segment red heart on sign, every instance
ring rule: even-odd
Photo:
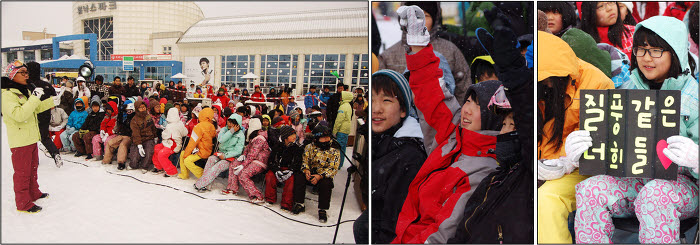
[[[672,161],[663,153],[663,149],[667,148],[668,144],[665,140],[664,141],[663,139],[658,142],[657,143],[656,149],[657,153],[657,157],[658,157],[662,164],[665,169],[668,169],[672,163]]]

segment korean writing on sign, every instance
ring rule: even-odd
[[[593,146],[585,152],[580,160],[580,173],[584,175],[594,175],[605,174],[613,176],[625,177],[671,179],[675,180],[677,176],[677,165],[660,160],[658,156],[663,148],[668,137],[679,134],[680,111],[680,91],[624,90],[581,90],[580,95],[580,129],[589,131],[593,140]]]
[[[83,5],[78,6],[77,10],[79,15],[93,12],[97,12],[99,10],[113,10],[117,9],[117,5],[116,1],[109,1],[109,2],[87,3]]]

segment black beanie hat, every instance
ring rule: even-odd
[[[490,80],[471,85],[469,87],[466,94],[469,95],[474,92],[477,95],[480,108],[481,118],[481,130],[494,130],[499,131],[502,125],[502,119],[488,108],[488,105],[491,98],[495,93],[497,89],[501,86],[502,82],[495,80]]]
[[[281,137],[282,142],[283,141],[288,137],[295,134],[296,133],[294,129],[290,126],[283,126],[279,128],[279,132]]]

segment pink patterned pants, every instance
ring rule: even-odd
[[[262,165],[255,162],[250,163],[242,169],[238,176],[233,173],[235,172],[234,168],[242,164],[238,161],[234,161],[230,166],[229,171],[229,176],[227,189],[231,190],[234,192],[238,192],[239,186],[239,182],[243,187],[248,194],[250,199],[260,198],[260,199],[264,198],[260,190],[258,190],[254,183],[251,179],[251,177],[264,171],[265,169]]]
[[[600,175],[589,178],[576,185],[576,191],[577,211],[575,219],[575,231],[577,243],[611,243],[614,229],[612,218],[628,218],[636,216],[640,223],[639,232],[639,240],[642,244],[659,243],[680,243],[680,220],[698,216],[698,187],[689,177],[679,174],[676,181],[656,179],[624,178]]]
[[[92,153],[93,157],[101,156],[103,151],[103,143],[102,139],[98,133],[97,135],[93,136],[92,141],[93,148],[92,146],[93,151]],[[116,135],[113,134],[108,136],[106,142],[107,142],[116,136]]]
[[[213,155],[208,158],[202,176],[197,180],[195,184],[197,188],[201,188],[208,185],[212,183],[215,178],[222,172],[229,168],[230,162],[226,160],[219,159],[219,157]]]

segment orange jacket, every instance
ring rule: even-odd
[[[614,89],[614,83],[604,73],[594,66],[578,58],[568,44],[558,37],[542,31],[538,31],[538,48],[539,52],[538,67],[538,82],[550,77],[555,76],[563,77],[568,75],[575,81],[574,86],[570,84],[567,88],[565,101],[566,105],[565,120],[561,147],[557,150],[554,144],[548,142],[553,133],[553,127],[554,121],[550,120],[544,124],[542,139],[538,143],[538,159],[554,159],[566,155],[564,147],[567,135],[579,128],[579,110],[580,106],[579,99],[581,89]],[[544,103],[540,101],[538,104],[539,109],[544,111]]]
[[[216,136],[216,129],[212,122],[214,111],[210,108],[206,108],[199,112],[199,122],[194,128],[191,134],[189,142],[184,152],[184,157],[188,157],[196,147],[199,151],[196,154],[204,159],[208,158],[211,154],[213,150],[213,143],[212,139]]]

